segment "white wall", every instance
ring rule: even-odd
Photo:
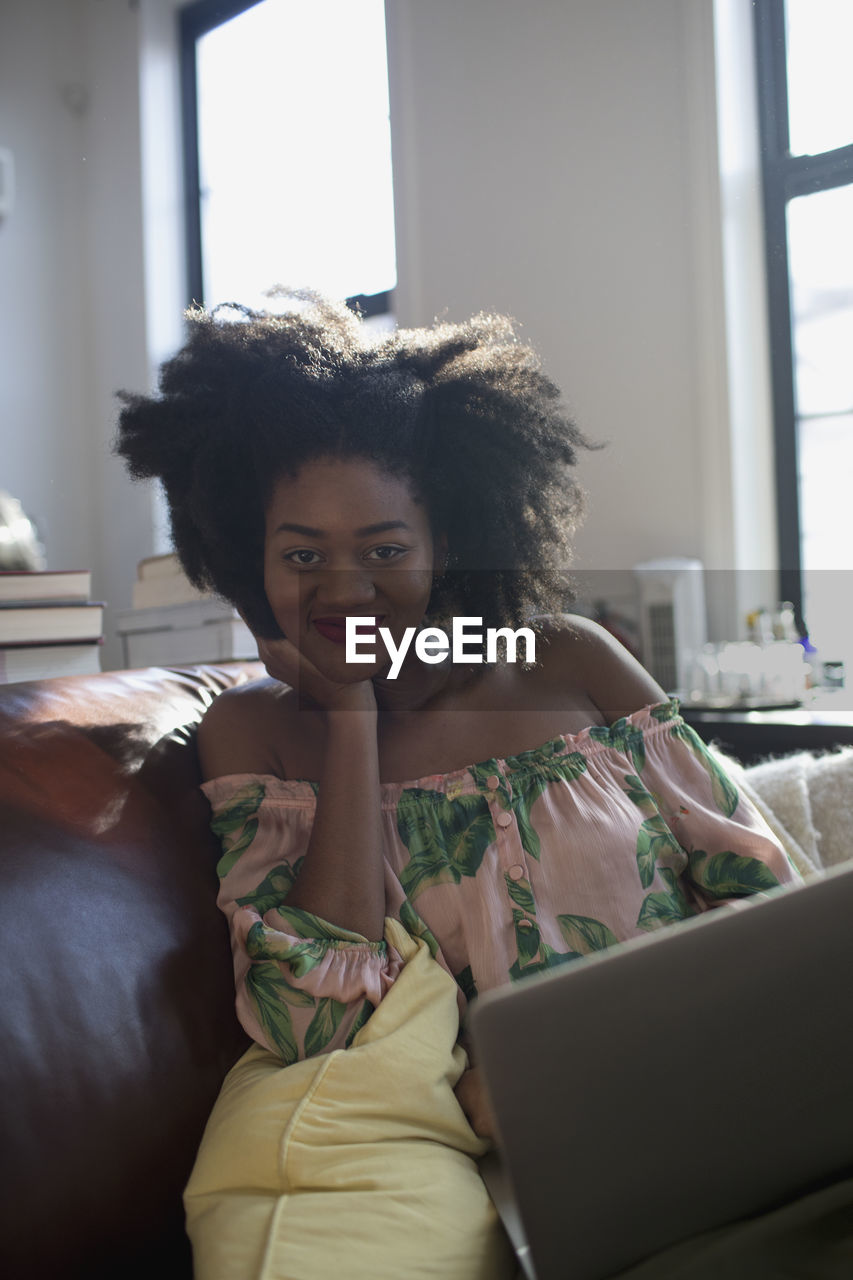
[[[400,280],[398,314],[405,325],[495,308],[515,315],[563,388],[583,429],[609,446],[581,460],[591,510],[578,542],[579,564],[627,579],[635,561],[659,555],[698,555],[711,567],[760,566],[768,555],[766,499],[752,513],[740,494],[749,491],[748,470],[767,473],[767,439],[740,461],[729,436],[733,398],[725,328],[724,250],[717,144],[714,0],[387,0]],[[5,0],[0,12],[0,144],[15,150],[19,193],[16,211],[0,227],[1,485],[17,495],[42,526],[52,566],[93,565],[96,590],[114,610],[128,606],[135,563],[157,547],[157,506],[152,488],[130,485],[110,451],[117,388],[145,389],[155,364],[179,341],[183,292],[176,146],[171,0]],[[713,604],[719,634],[735,625],[731,599]],[[744,416],[767,414],[759,396],[739,401]],[[729,8],[748,15],[748,0],[724,0]],[[120,660],[112,639],[104,655],[109,665]]]
[[[576,544],[579,565],[609,571],[608,584],[639,560],[666,555],[696,555],[714,570],[761,563],[768,544],[735,537],[725,322],[712,0],[474,0],[388,0],[395,180],[398,192],[399,320],[422,324],[443,311],[456,320],[478,309],[505,310],[520,320],[589,436],[608,443],[606,451],[582,457],[581,471],[590,493],[590,513]],[[736,625],[732,599],[715,601],[712,622],[722,633]]]
[[[87,517],[91,495],[88,435],[89,304],[85,263],[86,232],[84,214],[86,127],[75,94],[83,93],[86,80],[81,4],[46,0],[9,0],[0,11],[0,143],[14,152],[17,198],[15,210],[0,225],[0,487],[12,492],[36,520],[53,564],[62,559],[69,567],[89,565],[93,551],[93,530]]]
[[[152,492],[127,481],[111,450],[118,388],[147,386],[139,126],[139,48],[137,11],[127,0],[5,0],[0,12],[0,143],[14,150],[17,179],[17,207],[0,226],[0,349],[2,360],[0,485],[14,494],[39,524],[50,567],[92,567],[95,595],[108,601],[105,666],[121,661],[111,622],[116,609],[128,606],[136,561],[153,547]]]

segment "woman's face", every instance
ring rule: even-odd
[[[286,636],[325,674],[339,679],[365,680],[381,672],[389,664],[386,650],[378,636],[363,644],[362,651],[376,650],[375,664],[345,663],[345,621],[348,616],[375,617],[377,626],[388,627],[398,645],[406,627],[421,625],[431,592],[437,550],[425,506],[415,499],[409,481],[362,459],[323,459],[306,463],[295,477],[284,476],[276,482],[266,513],[265,560],[265,590],[276,621]]]

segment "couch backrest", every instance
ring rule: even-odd
[[[222,689],[264,674],[259,663],[172,669],[154,669],[0,686],[0,929],[4,958],[0,976],[2,1096],[0,1275],[39,1277],[192,1275],[180,1198],[205,1122],[224,1074],[247,1043],[235,1017],[228,931],[215,905],[217,848],[207,826],[207,805],[200,791],[194,731],[206,707]]]

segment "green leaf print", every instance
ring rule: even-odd
[[[516,818],[521,846],[527,855],[539,862],[541,850],[539,837],[531,822],[530,812],[534,803],[549,784],[547,779],[535,774],[520,777],[514,780],[512,801],[510,807]]]
[[[644,813],[648,815],[654,815],[658,813],[658,808],[652,795],[636,775],[624,775],[625,789],[629,799]]]
[[[246,936],[246,951],[252,961],[272,961],[278,963],[289,963],[296,977],[303,977],[320,963],[328,949],[328,941],[321,939],[309,939],[294,943],[285,935],[267,927],[260,921],[252,925]]]
[[[523,911],[535,916],[536,906],[531,887],[529,881],[525,878],[515,880],[507,873],[503,873],[508,893],[513,902]]]
[[[277,865],[252,892],[236,899],[237,905],[253,907],[262,916],[268,911],[283,903],[291,889],[304,859],[300,858],[292,867],[286,864]]]
[[[514,770],[531,768],[546,767],[558,759],[561,763],[566,757],[564,752],[565,744],[562,738],[555,738],[541,746],[520,752],[509,758]]]
[[[536,769],[511,775],[513,794],[509,807],[516,817],[520,842],[525,853],[539,862],[541,851],[540,840],[531,819],[531,812],[535,803],[551,782],[556,781],[572,782],[586,771],[586,759],[581,752],[558,754],[555,749],[547,758],[541,758],[544,748],[532,753],[538,761]],[[555,748],[565,746],[559,739],[547,746]],[[521,760],[524,756],[517,756],[515,760]]]
[[[686,744],[709,775],[713,797],[718,808],[728,817],[733,816],[738,804],[738,790],[709,749],[691,726],[682,723],[673,726],[672,734]]]
[[[287,961],[290,965],[295,976],[300,978],[306,975],[319,965],[326,955],[328,948],[324,939],[306,940],[294,945],[290,945],[288,949]]]
[[[637,923],[640,928],[650,930],[694,916],[696,911],[687,899],[680,876],[671,867],[659,866],[657,870],[660,877],[668,887],[665,891],[657,891],[646,896],[641,907]]]
[[[540,954],[542,958],[539,966],[540,970],[545,970],[559,967],[574,960],[580,958],[581,953],[576,951],[567,952],[567,953],[558,952],[546,943],[542,943],[540,949]]]
[[[433,958],[438,954],[438,943],[431,931],[415,910],[411,903],[406,898],[399,911],[400,922],[412,938],[423,940],[427,945]]]
[[[211,829],[218,835],[232,834],[243,826],[246,820],[256,813],[265,796],[266,791],[264,783],[248,783],[236,791],[226,804],[211,820]]]
[[[664,722],[669,720],[679,714],[679,704],[677,699],[672,699],[668,701],[650,708],[650,713],[653,718],[659,722]]]
[[[455,980],[468,1001],[474,1000],[478,995],[477,987],[475,983],[470,964],[455,975]]]
[[[216,870],[220,880],[224,879],[228,873],[251,844],[258,830],[258,818],[250,818],[246,824],[239,839],[234,844],[227,848],[225,852],[218,862]]]
[[[565,939],[575,954],[586,954],[604,949],[617,943],[618,939],[608,927],[596,919],[572,914],[557,915],[557,921]]]
[[[318,916],[301,908],[289,906],[285,903],[277,907],[278,914],[290,927],[291,932],[306,940],[325,940],[361,943],[366,941],[363,935],[332,924]]]
[[[611,742],[611,728],[607,725],[600,726],[595,724],[589,728],[588,733],[589,737],[593,740],[602,743],[609,746]]]
[[[514,910],[512,913],[514,922],[517,951],[520,965],[525,966],[535,960],[538,954],[540,945],[540,933],[538,927],[518,911]]]
[[[280,975],[280,981],[278,985],[281,997],[286,1003],[295,1007],[307,1007],[313,1004],[315,998],[305,991],[295,987],[286,980],[283,975]]]
[[[287,1065],[297,1061],[298,1054],[291,1016],[282,994],[282,987],[289,987],[274,962],[253,963],[246,974],[246,990],[266,1037]]]
[[[355,1020],[346,1038],[345,1044],[345,1048],[349,1048],[360,1030],[367,1022],[374,1011],[375,1007],[370,1000],[365,1000],[360,1011]]]
[[[684,919],[690,914],[689,909],[685,910],[686,905],[675,895],[666,891],[658,891],[647,894],[643,900],[637,923],[638,927],[647,930],[653,930]]]
[[[645,743],[643,730],[631,724],[624,717],[615,721],[609,726],[593,726],[589,731],[589,736],[631,756],[635,768],[639,773],[643,769],[645,762]]]
[[[534,960],[522,964],[520,959],[516,959],[508,970],[510,981],[516,982],[522,979],[563,965],[579,958],[581,953],[575,951],[564,953],[558,952],[545,943],[541,943]]]
[[[306,1031],[304,1044],[306,1056],[312,1056],[325,1050],[338,1028],[348,1007],[347,1003],[335,1000],[330,997],[317,999],[317,1010]]]
[[[469,772],[480,789],[495,797],[505,809],[509,804],[509,790],[506,778],[501,771],[499,763],[495,758],[469,767]],[[488,778],[498,778],[498,788],[494,790],[488,786]]]
[[[213,817],[210,824],[212,832],[220,838],[223,848],[223,854],[217,865],[217,873],[220,879],[224,878],[242,854],[250,845],[258,827],[258,819],[254,816],[266,795],[264,783],[251,783],[238,790],[224,808]],[[241,838],[236,839],[237,832],[242,832]]]
[[[660,877],[666,884],[670,893],[682,906],[684,915],[692,915],[696,913],[689,903],[684,888],[681,873],[669,867],[659,865],[658,872]],[[687,856],[681,852],[684,858],[684,866],[687,866]]]
[[[423,789],[411,789],[404,794],[415,802],[409,805],[403,800],[398,807],[397,822],[399,836],[411,855],[401,873],[400,880],[407,897],[413,901],[424,888],[446,882],[459,883],[463,876],[475,876],[487,848],[495,839],[494,825],[486,802],[481,795],[461,795],[451,799],[442,793]]]
[[[682,855],[682,850],[660,813],[643,821],[639,828],[637,840],[637,860],[640,879],[643,888],[650,888],[658,859],[668,854]]]
[[[573,781],[587,770],[586,760],[582,752],[566,752],[564,739],[557,738],[541,746],[508,758],[511,766],[508,776],[502,775],[497,759],[470,768],[473,779],[503,808],[515,816],[521,845],[525,853],[539,862],[541,852],[540,839],[529,816],[534,804],[551,781]],[[499,777],[499,787],[494,791],[488,787],[489,776]]]
[[[720,899],[747,896],[777,887],[779,882],[768,866],[760,859],[739,855],[729,850],[711,856],[700,850],[689,853],[690,873],[695,883],[711,897]]]

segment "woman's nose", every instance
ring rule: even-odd
[[[366,570],[327,567],[318,576],[316,595],[317,601],[327,607],[344,611],[348,608],[360,607],[373,601],[376,596],[376,588],[371,574]]]

